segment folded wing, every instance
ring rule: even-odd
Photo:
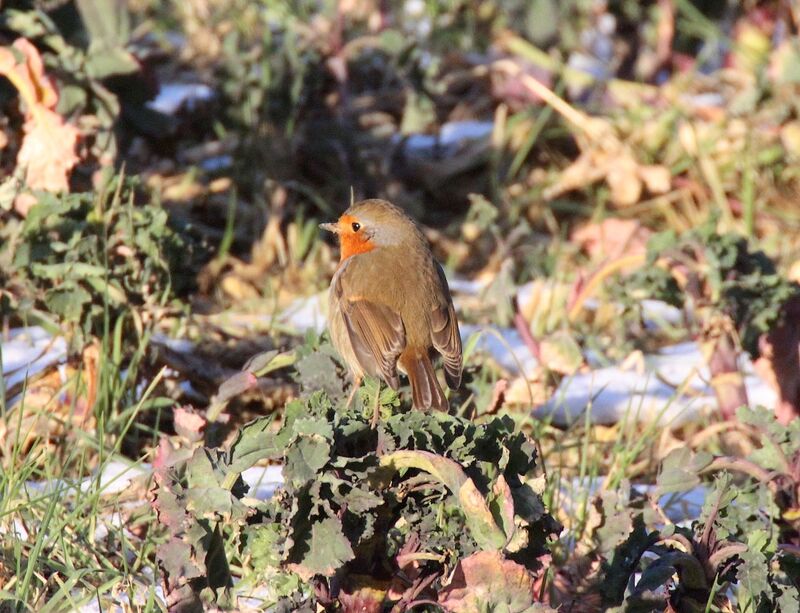
[[[397,362],[406,345],[405,329],[399,313],[387,306],[361,299],[355,300],[346,300],[343,306],[343,315],[354,352],[363,369],[372,376],[379,375],[395,390],[400,386],[397,371]]]
[[[444,273],[440,266],[436,264],[438,274],[448,300],[446,305],[435,308],[431,316],[431,331],[433,346],[442,355],[445,372],[445,376],[448,386],[452,389],[457,389],[460,384],[462,372],[462,344],[457,319],[447,283]]]

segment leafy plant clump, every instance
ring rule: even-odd
[[[764,252],[751,250],[746,239],[738,234],[718,234],[713,220],[679,236],[670,231],[654,235],[648,244],[646,264],[626,281],[627,301],[653,297],[682,309],[691,331],[706,358],[720,409],[725,418],[731,419],[739,407],[749,405],[738,356],[745,350],[751,357],[761,356],[770,361],[770,367],[778,384],[781,405],[777,411],[784,423],[800,414],[800,362],[797,355],[798,329],[791,323],[800,304],[800,287],[779,274],[774,264]]]
[[[643,293],[648,297],[662,300],[678,307],[692,309],[701,324],[708,323],[711,313],[727,318],[733,325],[744,349],[752,355],[758,354],[758,338],[778,324],[782,316],[782,307],[789,299],[800,294],[800,288],[780,275],[769,257],[763,251],[752,251],[744,237],[733,233],[719,234],[715,229],[715,223],[711,222],[678,236],[673,230],[655,235],[648,244],[647,265],[629,279],[639,291],[635,293],[638,300]]]
[[[64,153],[64,143],[55,134],[52,123],[41,125],[43,112],[49,104],[63,118],[80,128],[81,147],[77,150],[85,171],[112,165],[119,150],[117,127],[123,105],[130,124],[138,128],[151,125],[166,131],[166,120],[144,105],[150,89],[143,75],[141,59],[136,57],[130,48],[132,25],[128,7],[124,4],[106,1],[79,1],[53,6],[38,3],[25,7],[7,6],[0,16],[0,30],[6,35],[23,42],[23,48],[33,50],[36,60],[26,68],[28,78],[34,78],[34,90],[43,89],[49,102],[33,100],[27,88],[20,89],[19,96],[33,117],[33,128],[25,129],[29,139],[32,132],[39,141],[35,163],[58,164]],[[59,191],[67,186],[53,189],[32,178],[28,167],[26,183],[29,187]],[[41,73],[46,65],[47,76]]]
[[[586,611],[752,612],[797,611],[800,606],[798,548],[798,460],[800,449],[800,424],[781,425],[770,410],[741,408],[738,413],[741,442],[753,446],[747,457],[717,455],[683,446],[672,449],[661,464],[655,487],[632,486],[626,479],[599,492],[590,508],[587,531],[558,568],[553,584],[554,600],[567,610]],[[702,504],[691,523],[686,520],[696,513],[678,508]],[[690,500],[700,493],[703,504]]]
[[[495,418],[481,425],[448,414],[415,412],[402,405],[397,394],[372,382],[363,387],[356,403],[333,402],[325,391],[309,391],[286,407],[282,425],[276,433],[265,417],[246,425],[228,450],[198,448],[192,453],[173,452],[161,457],[155,502],[161,522],[170,527],[171,539],[159,552],[160,564],[167,577],[170,602],[198,608],[203,601],[233,607],[237,596],[257,594],[264,603],[279,604],[278,610],[329,610],[402,611],[438,603],[453,611],[534,610],[548,560],[546,541],[559,527],[545,509],[540,494],[544,479],[531,478],[536,464],[535,444],[525,435],[516,431],[510,418]],[[283,462],[284,485],[266,502],[249,497],[240,473],[263,459]],[[301,359],[315,361],[317,376],[322,368],[332,374],[337,367],[323,349]],[[378,428],[370,428],[371,413],[377,401],[383,416]],[[241,579],[234,587],[233,574]]]
[[[665,458],[658,480],[658,494],[686,491],[698,484],[698,473],[715,473],[715,481],[705,497],[701,516],[690,531],[676,526],[661,531],[660,542],[650,550],[659,557],[648,565],[641,576],[639,595],[659,584],[669,586],[669,601],[675,610],[708,610],[711,603],[727,611],[734,602],[740,611],[796,611],[800,605],[797,526],[798,460],[800,449],[800,428],[796,422],[783,427],[768,410],[741,408],[738,413],[739,420],[760,444],[746,459],[691,452],[686,448],[677,449]],[[678,581],[672,579],[677,571]]]
[[[69,325],[73,334],[73,344],[79,346],[91,336],[102,337],[105,324],[132,326],[141,333],[143,312],[164,305],[172,294],[171,264],[184,242],[169,228],[166,210],[151,204],[134,204],[133,182],[120,178],[112,181],[105,193],[95,195],[88,193],[57,195],[42,192],[24,220],[12,219],[0,229],[0,279],[2,286],[0,306],[18,320]]]

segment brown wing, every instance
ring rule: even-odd
[[[405,329],[399,313],[387,306],[361,299],[351,300],[344,299],[342,306],[342,310],[349,337],[355,354],[359,362],[366,372],[373,375],[380,375],[395,391],[400,386],[397,371],[397,361],[406,346]]]
[[[452,389],[457,389],[460,385],[462,370],[462,344],[457,319],[447,283],[444,273],[440,266],[436,264],[437,270],[444,293],[447,297],[447,305],[435,308],[431,316],[431,330],[433,346],[442,356],[445,370],[445,376],[448,386]]]

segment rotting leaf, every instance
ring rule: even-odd
[[[427,451],[400,450],[384,456],[380,460],[381,467],[390,468],[393,472],[406,468],[415,468],[429,473],[442,483],[453,493],[457,494],[468,479],[466,475],[456,462]]]
[[[0,47],[0,75],[6,76],[17,89],[25,105],[25,121],[23,128],[25,135],[17,156],[17,165],[25,170],[25,183],[28,188],[55,192],[69,190],[68,178],[72,169],[79,160],[75,151],[79,136],[78,128],[67,123],[54,109],[58,101],[58,93],[53,84],[44,73],[44,64],[36,47],[24,38],[19,38],[9,47]],[[17,208],[24,216],[30,207],[30,202],[23,207],[18,203]]]
[[[461,487],[458,493],[459,500],[466,519],[466,523],[471,535],[475,540],[480,548],[486,550],[500,550],[508,543],[509,537],[497,523],[485,499],[480,493],[472,480],[468,479]]]
[[[174,410],[173,419],[174,426],[177,434],[183,437],[188,441],[192,443],[196,442],[202,439],[202,432],[208,422],[190,406],[186,407],[179,407]]]
[[[224,404],[234,397],[251,389],[257,384],[257,379],[251,372],[243,371],[233,375],[220,385],[218,392],[214,398],[213,402]]]
[[[497,525],[502,529],[506,536],[506,545],[513,538],[515,530],[514,519],[514,501],[511,490],[503,475],[500,474],[492,487],[492,492],[489,502],[490,509]]]
[[[455,613],[489,613],[493,611],[506,611],[518,613],[550,612],[555,611],[546,605],[537,604],[534,599],[535,587],[534,579],[526,568],[515,562],[505,559],[500,552],[485,551],[476,553],[460,561],[450,583],[440,591],[438,599],[441,606]]]

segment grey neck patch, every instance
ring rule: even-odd
[[[397,229],[376,224],[367,226],[367,230],[371,239],[378,245],[383,246],[395,246],[400,244],[402,240],[402,234]]]
[[[413,232],[413,227],[409,228],[402,220],[393,220],[393,223],[386,223],[386,221],[372,216],[368,214],[363,214],[358,217],[362,225],[362,230],[377,246],[395,246],[401,244],[404,236],[408,236],[409,231]]]

